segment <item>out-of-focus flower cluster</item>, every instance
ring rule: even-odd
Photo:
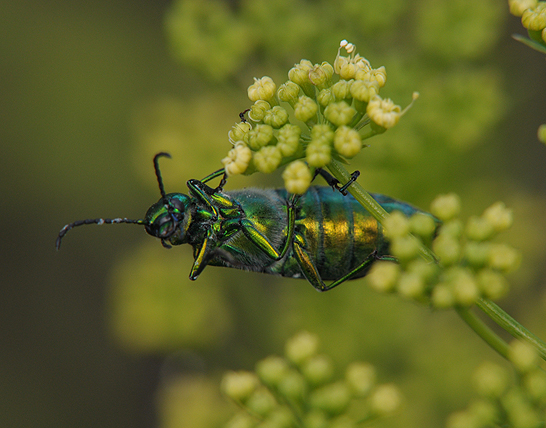
[[[436,198],[431,205],[431,213],[443,223],[437,230],[437,222],[431,215],[417,214],[409,218],[396,211],[384,222],[385,232],[389,238],[391,254],[399,260],[399,264],[381,261],[374,264],[368,277],[370,285],[377,290],[385,292],[397,292],[408,298],[430,304],[437,308],[448,308],[456,306],[468,307],[474,304],[478,298],[497,299],[503,296],[508,290],[508,284],[504,275],[518,267],[520,260],[520,253],[509,245],[493,240],[497,235],[512,225],[512,211],[501,202],[497,202],[485,210],[481,216],[472,216],[464,224],[458,217],[460,210],[460,200],[456,194],[447,194]],[[438,259],[438,263],[426,262],[420,255],[419,239],[431,247]]]
[[[475,388],[480,397],[472,402],[467,409],[451,414],[447,421],[446,428],[487,428],[491,427],[534,428],[543,427],[546,416],[546,374],[538,365],[539,357],[536,351],[530,344],[519,341],[515,341],[510,344],[509,353],[509,358],[516,370],[515,382],[511,382],[509,370],[499,365],[487,361],[477,369],[473,378]]]
[[[228,136],[233,148],[222,161],[228,175],[258,172],[269,173],[284,165],[288,164],[283,174],[286,189],[292,193],[304,193],[310,185],[315,168],[326,167],[333,158],[342,160],[356,156],[364,146],[363,141],[394,126],[407,109],[403,110],[391,100],[380,98],[379,92],[386,82],[386,67],[373,68],[367,59],[355,53],[355,46],[343,40],[333,65],[325,61],[319,65],[303,59],[288,72],[288,80],[278,87],[272,79],[266,76],[258,79],[248,89],[249,99],[254,102],[248,111],[248,120],[244,118],[231,129]]]
[[[226,428],[250,428],[257,427],[280,428],[300,427],[313,428],[344,428],[353,427],[359,423],[390,415],[400,407],[402,398],[398,388],[391,384],[377,384],[375,368],[368,363],[354,362],[347,367],[343,378],[335,380],[333,363],[329,357],[318,352],[318,337],[303,331],[286,342],[284,357],[270,356],[257,363],[255,372],[242,371],[225,373],[222,383],[222,389],[225,395],[237,403],[242,409],[226,424]]]

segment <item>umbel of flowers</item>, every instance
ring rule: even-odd
[[[343,160],[356,156],[364,146],[363,141],[394,126],[409,106],[403,110],[389,99],[380,98],[379,92],[386,82],[386,67],[372,68],[368,60],[355,53],[355,46],[343,40],[333,65],[325,61],[319,65],[303,59],[288,72],[288,80],[278,87],[272,79],[266,76],[258,79],[248,89],[249,99],[255,103],[248,109],[248,121],[242,114],[242,121],[234,126],[228,134],[233,147],[222,161],[227,175],[250,174],[256,171],[269,173],[284,165],[283,177],[286,189],[292,193],[302,194],[308,189],[314,175],[314,169],[325,167],[333,160]],[[413,99],[418,97],[414,92]]]
[[[378,384],[375,368],[371,364],[363,362],[353,362],[345,369],[343,377],[335,379],[336,371],[332,361],[328,356],[318,352],[319,345],[317,336],[306,332],[301,332],[286,342],[284,356],[270,356],[257,363],[255,372],[243,371],[225,373],[222,383],[222,392],[236,403],[241,410],[226,424],[224,428],[260,428],[264,427],[277,428],[305,427],[312,428],[344,428],[360,426],[363,422],[369,422],[395,413],[402,403],[402,395],[394,384]]]

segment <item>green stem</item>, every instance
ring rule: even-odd
[[[475,332],[488,344],[504,358],[508,359],[508,344],[494,332],[473,313],[471,312],[469,308],[455,307],[456,311],[460,317],[464,320],[471,329]]]
[[[354,182],[348,189],[351,194],[379,223],[382,223],[389,215],[378,202],[373,199],[368,192],[364,190],[358,182]],[[343,184],[348,182],[351,178],[349,173],[340,161],[332,160],[328,165],[329,171]],[[437,258],[431,250],[418,241],[421,256],[428,262],[436,262]]]
[[[546,361],[546,344],[539,338],[528,330],[497,305],[488,299],[480,298],[477,302],[477,306],[482,310],[495,322],[514,337],[525,340],[536,348],[542,358]]]

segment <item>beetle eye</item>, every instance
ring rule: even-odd
[[[178,226],[179,220],[173,213],[164,213],[155,219],[153,223],[146,227],[148,232],[152,235],[160,239],[166,239],[172,235],[176,230]]]

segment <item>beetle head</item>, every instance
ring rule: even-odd
[[[176,245],[187,242],[186,233],[191,221],[191,208],[190,210],[191,199],[189,196],[178,193],[171,193],[163,197],[156,203],[149,208],[145,216],[144,223],[147,233],[157,238],[161,239],[163,245],[168,248],[167,240]]]

